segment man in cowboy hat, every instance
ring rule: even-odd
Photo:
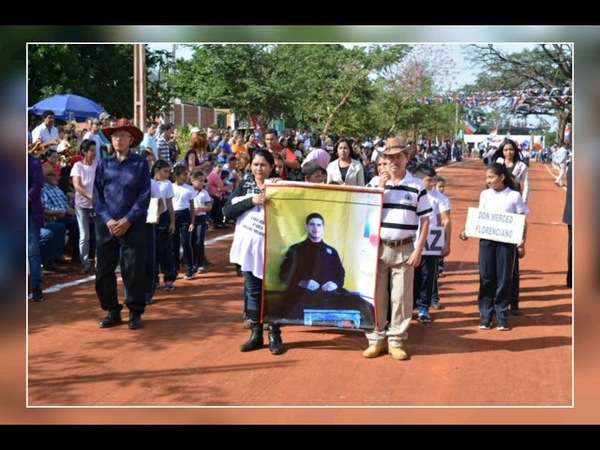
[[[416,154],[416,146],[408,144],[405,138],[401,137],[388,138],[385,147],[376,150],[387,161],[387,170],[380,175],[379,187],[383,189],[384,196],[379,248],[379,262],[377,271],[375,299],[376,307],[376,329],[365,333],[370,345],[362,354],[367,358],[373,358],[385,352],[391,354],[394,359],[401,360],[409,359],[409,355],[403,347],[408,335],[407,331],[412,317],[414,270],[420,263],[429,229],[429,220],[428,215],[432,210],[423,182],[406,170],[407,163]],[[415,244],[415,235],[419,228],[419,239]],[[388,322],[388,311],[391,315]]]
[[[150,200],[150,176],[146,159],[130,150],[139,145],[143,138],[143,132],[126,119],[119,119],[113,126],[103,129],[104,134],[114,148],[114,153],[100,160],[95,175],[93,195],[93,206],[96,216],[96,254],[97,258],[95,286],[102,310],[108,311],[108,315],[98,323],[100,328],[108,328],[122,323],[121,312],[123,306],[118,302],[115,268],[120,263],[126,294],[125,304],[129,310],[129,329],[136,329],[142,326],[141,316],[144,312],[146,303],[145,294],[145,222]]]

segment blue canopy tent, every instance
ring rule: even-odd
[[[73,94],[59,94],[44,99],[35,104],[27,110],[34,115],[40,115],[47,110],[52,110],[57,118],[65,120],[74,120],[78,122],[84,122],[89,117],[93,117],[97,118],[100,113],[106,111],[103,107],[88,98]]]

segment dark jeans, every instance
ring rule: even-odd
[[[515,259],[512,279],[511,292],[511,297],[510,306],[513,308],[519,308],[520,281],[519,266],[519,261],[518,254],[519,253],[515,252]]]
[[[71,240],[72,252],[72,256],[74,261],[80,261],[79,240],[79,227],[76,216],[65,216],[60,218],[56,219],[56,222],[61,223],[65,225],[68,232]]]
[[[210,212],[210,217],[213,221],[213,224],[221,226],[224,221],[224,217],[222,209],[225,204],[224,198],[219,198],[211,195],[213,203],[212,208]]]
[[[484,239],[480,239],[479,250],[479,262],[480,284],[479,289],[478,302],[481,319],[488,321],[493,317],[494,313],[497,314],[498,320],[508,321],[508,307],[511,300],[512,282],[516,249],[516,245],[488,240]]]
[[[155,281],[158,281],[158,276],[161,271],[164,275],[164,282],[172,282],[176,279],[177,273],[173,259],[173,255],[172,238],[169,232],[170,219],[169,212],[165,211],[159,216],[159,222],[155,227],[156,240],[155,238],[156,248],[157,266],[155,272]]]
[[[40,243],[40,229],[35,224],[35,222],[31,207],[29,207],[28,222],[28,259],[31,278],[32,288],[40,288],[42,280],[42,261]]]
[[[126,293],[125,304],[131,312],[143,313],[146,305],[145,293],[146,283],[146,273],[145,266],[146,262],[145,223],[133,224],[123,236],[118,237],[111,235],[106,225],[101,219],[96,218],[96,237],[97,241],[96,254],[97,259],[95,288],[99,299],[101,308],[106,311],[121,309],[117,294],[117,282],[115,270],[121,259],[121,271]]]
[[[40,229],[40,249],[42,261],[43,264],[53,263],[55,261],[62,258],[64,252],[67,227],[62,223],[58,222],[48,221],[43,228]]]
[[[438,261],[436,269],[436,273],[434,279],[434,285],[432,295],[432,303],[438,303],[440,302],[439,295],[439,275],[443,272],[444,266],[444,258],[442,257],[438,257]]]
[[[155,282],[157,275],[156,270],[157,266],[156,249],[156,244],[155,225],[153,224],[145,223],[146,233],[146,262],[145,266],[146,276],[146,287],[145,292],[146,300],[152,299],[154,295],[156,286]]]
[[[195,216],[195,227],[193,235],[193,262],[195,267],[198,268],[205,265],[205,236],[207,225],[207,216],[205,215]]]
[[[256,277],[249,271],[243,272],[244,276],[244,294],[245,306],[246,310],[245,313],[251,312],[257,312],[260,314],[261,310],[262,300],[262,279]]]
[[[189,231],[189,227],[191,222],[190,211],[189,209],[178,211],[175,212],[175,231],[172,237],[174,264],[177,273],[179,271],[180,251],[181,247],[183,250],[183,263],[187,274],[191,274],[194,270],[192,244],[192,235]]]
[[[437,271],[437,266],[439,258],[437,255],[423,255],[419,266],[415,268],[414,275],[414,283],[413,287],[414,297],[414,306],[430,308],[431,306],[432,298]]]

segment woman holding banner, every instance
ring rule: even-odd
[[[497,313],[497,329],[503,331],[509,330],[508,321],[508,310],[511,299],[511,294],[514,262],[517,252],[524,255],[525,251],[526,227],[524,228],[522,240],[518,245],[480,238],[479,249],[479,267],[480,281],[478,299],[480,315],[480,329],[491,329],[493,315]],[[530,211],[525,204],[514,179],[509,173],[505,165],[500,163],[490,163],[486,169],[486,182],[488,189],[483,190],[480,195],[479,204],[479,210],[501,213],[526,214]],[[465,242],[468,238],[463,228],[459,238]]]
[[[262,281],[264,274],[265,220],[264,204],[268,201],[264,193],[264,185],[273,172],[274,164],[274,157],[269,151],[262,149],[256,149],[253,153],[251,161],[251,175],[240,182],[230,196],[223,208],[223,212],[226,217],[237,220],[230,255],[230,261],[240,266],[244,277],[244,315],[250,319],[252,333],[250,339],[239,347],[242,352],[255,350],[263,347],[263,325],[261,321],[262,289]],[[280,324],[270,324],[269,329],[269,348],[272,354],[280,354],[285,351],[281,337]]]

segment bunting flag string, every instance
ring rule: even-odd
[[[476,92],[468,96],[462,95],[446,95],[430,97],[415,97],[416,103],[431,105],[429,104],[456,103],[470,107],[478,107],[484,105],[507,109],[515,109],[521,106],[530,106],[524,104],[528,100],[534,100],[538,102],[553,102],[558,101],[562,104],[571,104],[572,98],[570,87],[567,86],[563,89],[554,88],[550,90],[545,89],[503,90],[484,92]]]

